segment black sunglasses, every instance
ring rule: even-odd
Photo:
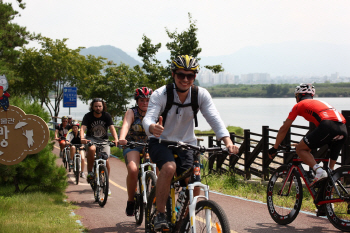
[[[189,74],[179,73],[175,73],[180,80],[184,80],[186,76],[189,81],[193,81],[195,79],[196,75],[194,74]]]

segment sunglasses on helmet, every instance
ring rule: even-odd
[[[194,74],[185,74],[180,72],[178,73],[174,73],[176,74],[178,79],[183,80],[185,79],[186,76],[189,81],[193,81],[195,79],[196,75]]]

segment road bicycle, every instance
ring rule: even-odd
[[[314,175],[313,171],[306,172],[303,166],[302,160],[295,154],[295,151],[287,147],[283,150],[277,152],[290,153],[294,153],[293,161],[289,164],[280,166],[272,175],[269,181],[267,189],[267,207],[272,218],[276,223],[284,225],[290,223],[295,220],[301,208],[303,196],[303,186],[301,177],[306,188],[310,193],[318,210],[316,216],[322,216],[326,215],[330,222],[338,229],[344,231],[350,231],[350,166],[342,166],[333,171],[328,166],[329,159],[319,158],[315,158],[316,162],[323,162],[323,169],[328,173],[328,178],[321,180],[310,186],[313,180]]]
[[[88,146],[96,145],[96,151],[94,159],[93,169],[92,171],[94,175],[93,179],[89,182],[94,192],[94,197],[96,202],[102,207],[106,204],[108,198],[109,184],[109,178],[108,171],[106,165],[107,160],[109,156],[107,153],[102,151],[104,145],[108,145],[111,147],[115,146],[115,142],[90,142],[92,141],[88,142]]]
[[[81,158],[81,154],[79,152],[83,150],[85,151],[85,147],[81,144],[70,144],[70,146],[75,146],[76,150],[73,159],[73,171],[76,181],[77,186],[79,184],[79,180],[80,174],[82,170]]]
[[[148,143],[143,143],[130,141],[122,148],[126,147],[133,148],[141,146],[144,147],[144,152],[140,154],[140,163],[138,177],[137,187],[135,191],[134,200],[135,201],[134,210],[136,224],[140,225],[143,220],[144,209],[146,208],[147,203],[147,199],[152,189],[156,184],[157,177],[156,172],[156,165],[153,163],[151,163],[148,151]]]
[[[219,147],[207,148],[201,146],[197,146],[181,142],[177,142],[165,140],[160,140],[158,142],[167,144],[169,148],[189,150],[190,149],[195,151],[193,166],[180,175],[173,178],[170,187],[170,194],[166,204],[166,210],[165,215],[168,222],[169,228],[161,229],[162,232],[193,232],[216,232],[229,233],[230,231],[229,222],[223,209],[215,202],[209,199],[209,186],[201,183],[200,166],[200,153],[209,152],[213,152],[222,153],[228,155],[228,149]],[[145,230],[147,233],[151,233],[155,232],[154,226],[154,222],[156,214],[156,185],[152,190],[148,199],[146,211],[145,226]],[[187,187],[183,187],[184,195],[178,195],[177,203],[180,203],[180,207],[177,213],[175,207],[175,191],[180,189],[179,181],[184,180],[189,177],[190,177]],[[204,196],[202,195],[194,196],[193,191],[195,187],[201,188],[204,192]]]

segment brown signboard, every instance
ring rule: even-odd
[[[35,115],[28,115],[19,108],[11,105],[7,108],[7,112],[3,109],[0,110],[0,164],[11,165],[16,164],[20,162],[29,154],[35,154],[41,151],[47,144],[49,140],[49,130],[47,125],[45,121],[41,118]]]

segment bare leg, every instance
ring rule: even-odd
[[[81,150],[80,152],[81,158],[81,169],[82,171],[80,172],[84,172],[84,169],[85,165],[84,167],[85,163],[85,155],[84,151]]]
[[[76,151],[76,150],[75,146],[71,146],[70,151],[70,159],[73,160],[74,159],[74,155]]]
[[[299,144],[298,144],[296,148],[296,152],[300,158],[301,158],[303,162],[310,166],[312,168],[313,168],[315,164],[316,166],[316,162],[313,156],[310,152],[311,152],[311,149],[307,146],[303,140],[301,140]]]
[[[168,162],[163,165],[161,170],[160,171],[157,182],[156,194],[157,202],[157,208],[158,212],[165,213],[165,207],[167,199],[169,194],[170,188],[171,179],[172,179],[174,175],[176,170],[176,166],[175,162]]]
[[[128,173],[126,179],[127,188],[128,196],[128,201],[134,201],[134,197],[135,191],[137,187],[138,175],[139,169],[140,155],[138,151],[131,151],[126,155],[127,157],[128,164],[126,165],[127,167]]]
[[[91,147],[89,147],[87,155],[87,166],[88,172],[91,172],[93,167],[94,160],[95,150],[96,152],[96,148],[93,144]]]
[[[334,167],[336,163],[336,160],[334,160],[330,159],[329,165],[330,169],[334,170]]]

